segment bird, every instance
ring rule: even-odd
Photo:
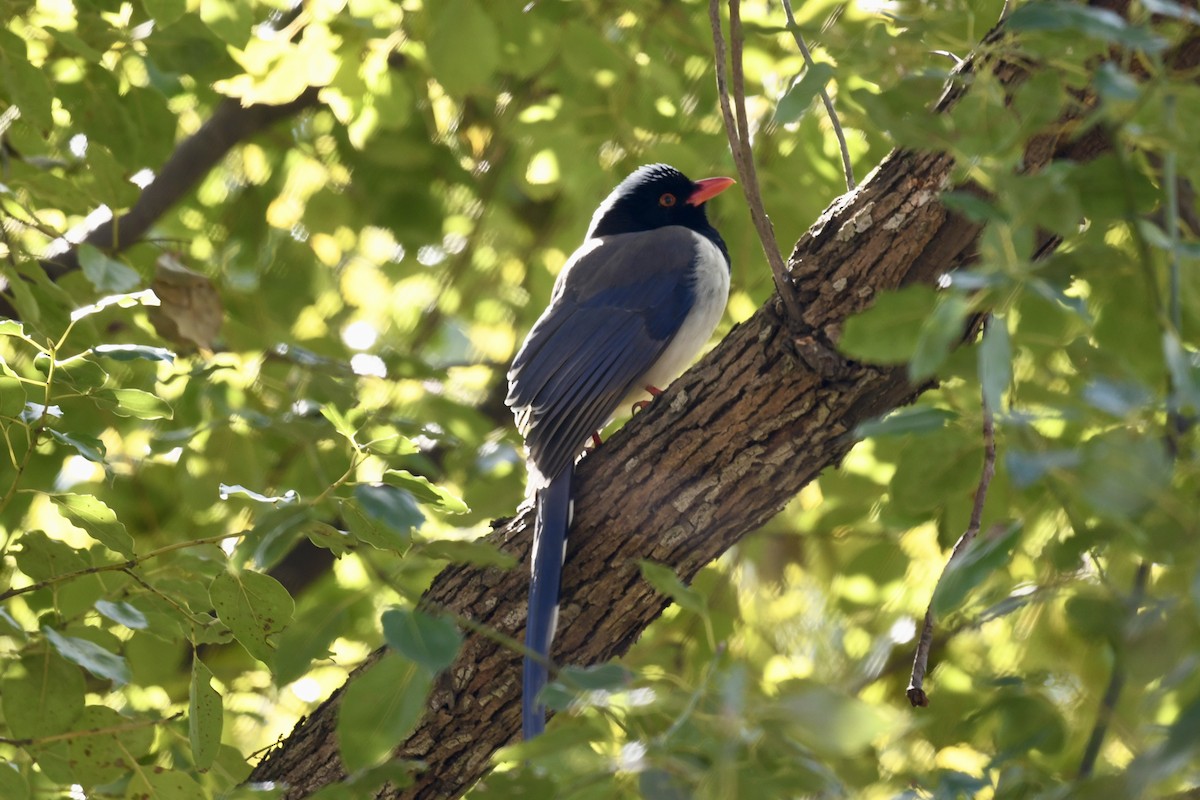
[[[574,466],[590,436],[596,436],[628,397],[637,397],[644,388],[654,396],[689,365],[707,342],[725,310],[732,267],[726,243],[707,218],[705,203],[735,183],[730,177],[714,177],[693,181],[669,164],[642,165],[619,183],[595,210],[585,236],[556,279],[549,304],[529,332],[508,370],[508,405],[527,448],[527,493],[535,507],[522,688],[522,732],[527,741],[545,730],[546,710],[538,695],[548,681],[548,655],[557,624],[560,583],[573,507],[571,497]]]

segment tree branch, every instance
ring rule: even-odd
[[[935,198],[950,185],[953,160],[949,155],[901,150],[890,154],[855,193],[836,200],[796,245],[789,261],[790,276],[803,311],[799,319],[780,320],[775,296],[651,406],[579,465],[571,547],[563,578],[560,624],[551,659],[558,664],[595,664],[623,654],[668,602],[641,579],[637,562],[647,558],[672,567],[685,582],[739,540],[774,516],[802,487],[850,451],[856,426],[914,399],[920,391],[908,382],[906,368],[870,366],[850,361],[831,349],[825,354],[833,368],[819,372],[795,360],[795,325],[833,341],[845,317],[866,307],[878,292],[917,282],[933,284],[942,274],[973,262],[981,225],[951,213]],[[394,755],[425,763],[407,789],[383,788],[379,798],[457,797],[487,772],[494,750],[516,739],[520,725],[520,657],[491,638],[469,632],[455,662],[436,681],[422,720]],[[528,571],[456,565],[441,572],[423,598],[427,609],[443,608],[518,641],[523,637]],[[250,779],[286,784],[286,798],[301,798],[345,776],[334,734],[342,690],[338,690],[257,766]],[[1077,127],[1060,121],[1029,145],[1024,167],[1034,173],[1056,159],[1091,160],[1112,146],[1096,126],[1076,138]],[[499,525],[489,539],[523,561],[530,547],[532,515],[526,512]],[[1025,68],[1001,60],[986,65],[1010,88],[1025,77]],[[1172,56],[1178,68],[1200,64],[1200,37],[1194,37]],[[956,83],[941,99],[944,108],[966,89]],[[968,59],[959,70],[969,72],[981,64]],[[1073,117],[1095,99],[1083,97]]]
[[[984,446],[984,460],[979,481],[975,492],[972,510],[966,530],[955,544],[939,579],[939,585],[950,568],[972,543],[980,531],[983,511],[989,487],[994,476],[996,453],[993,414],[987,403],[986,393],[980,397],[983,416],[982,431]],[[923,688],[923,680],[927,669],[929,654],[932,643],[935,618],[932,597],[926,612],[906,694],[913,707],[926,707],[929,703],[927,695]],[[996,324],[993,319],[987,324]]]
[[[91,245],[115,254],[122,252],[141,239],[158,220],[186,194],[237,145],[253,137],[266,128],[318,103],[318,88],[310,87],[294,100],[286,104],[242,106],[236,99],[225,99],[218,103],[212,115],[195,133],[181,141],[129,211],[98,226],[87,234],[82,243]],[[40,263],[51,280],[56,280],[80,268],[77,245],[61,255]],[[17,318],[17,313],[6,296],[0,294],[0,317]]]

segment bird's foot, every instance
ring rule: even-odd
[[[640,400],[633,403],[631,407],[631,413],[635,414],[650,406],[654,399],[663,394],[663,390],[648,384],[644,388],[652,397],[649,399]]]
[[[600,447],[602,440],[598,431],[591,434],[590,442],[585,445],[583,451],[585,454],[590,453]]]

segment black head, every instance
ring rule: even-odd
[[[592,219],[587,238],[652,230],[673,225],[687,227],[708,236],[719,238],[707,219],[704,206],[706,201],[734,183],[729,178],[711,178],[693,182],[676,169],[664,164],[653,164],[640,167],[619,184],[598,208]]]

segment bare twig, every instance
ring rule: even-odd
[[[1102,698],[1097,717],[1082,758],[1078,773],[1080,779],[1089,777],[1093,770],[1126,679],[1126,674],[1119,652],[1114,664],[1109,683]],[[1135,574],[1133,586],[1128,599],[1128,609],[1131,619],[1136,616],[1144,598],[1150,567],[1149,562],[1141,561]]]
[[[831,98],[826,89],[823,85],[819,92],[839,144],[845,178],[848,191],[853,191],[856,185],[845,136]],[[815,66],[810,52],[796,23],[790,0],[781,0],[784,9],[789,29],[805,61],[807,68],[811,70]]]
[[[748,121],[746,116],[741,44],[740,0],[730,0],[730,44],[734,89],[737,111],[736,121],[731,103],[726,71],[726,44],[721,25],[720,0],[710,0],[709,9],[715,52],[715,68],[720,106],[735,165],[762,248],[771,267],[777,292],[783,300],[790,319],[797,321],[801,319],[801,312],[769,219],[764,209],[751,147]]]
[[[939,585],[951,566],[970,545],[979,533],[983,510],[991,481],[994,476],[996,453],[993,416],[986,399],[986,394],[981,394],[981,403],[983,415],[982,429],[984,444],[984,461],[979,482],[976,490],[968,527],[955,545],[939,580]],[[934,614],[932,598],[925,615],[922,631],[914,659],[910,681],[906,694],[912,706],[928,707],[929,701],[923,687],[923,681],[927,670],[929,654],[933,638]]]

